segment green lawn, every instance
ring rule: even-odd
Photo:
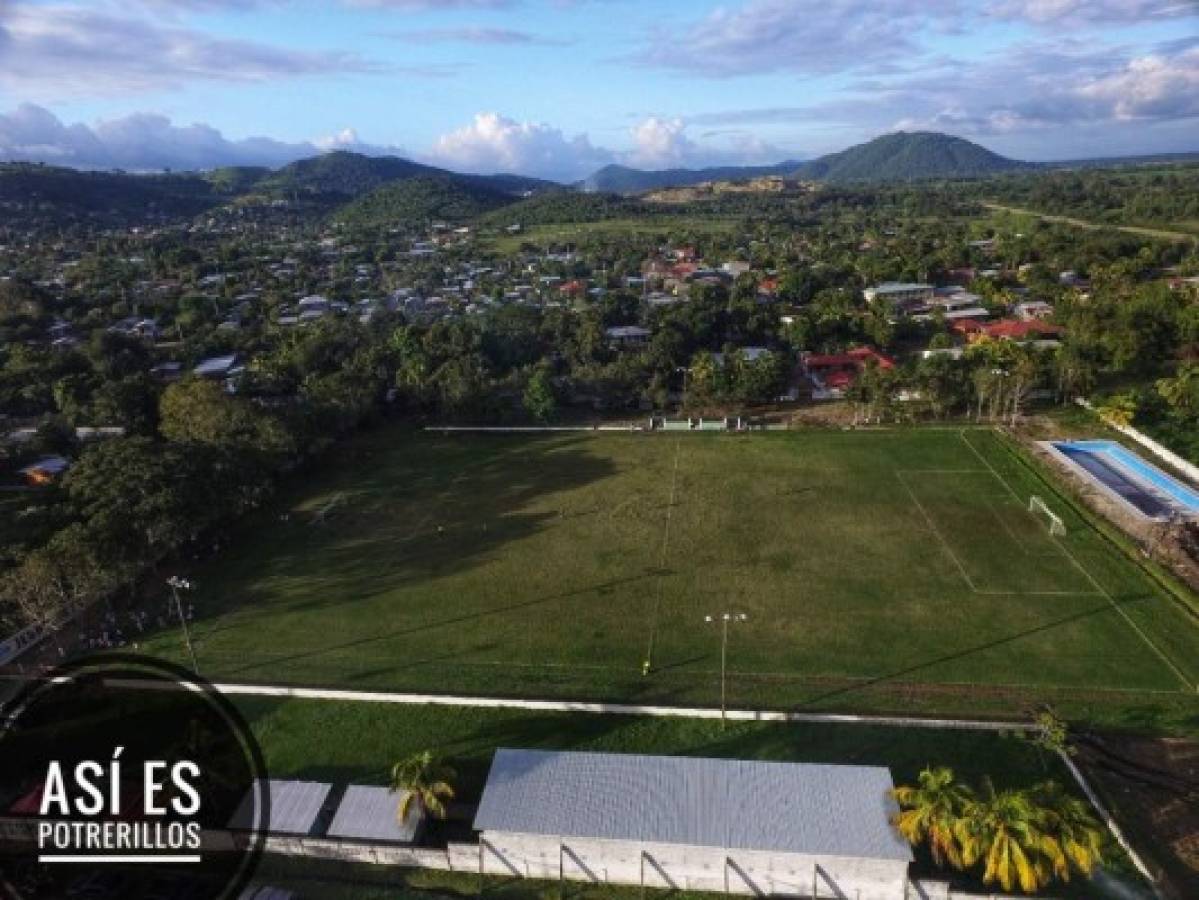
[[[703,618],[730,608],[750,615],[729,637],[729,702],[752,706],[1017,715],[1046,700],[1074,717],[1192,730],[1199,721],[1199,628],[1183,608],[1077,516],[990,431],[910,430],[741,435],[562,435],[546,437],[442,437],[386,428],[349,443],[276,505],[229,536],[225,553],[194,572],[198,654],[203,673],[214,678],[369,688],[707,704],[719,702],[719,632]],[[1064,518],[1070,533],[1059,542],[1025,509],[1031,493],[1041,494]],[[182,659],[177,632],[154,637],[151,649]]]

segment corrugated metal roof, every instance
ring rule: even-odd
[[[413,805],[403,823],[399,822],[397,816],[401,795],[392,793],[384,787],[350,786],[346,791],[327,833],[328,837],[346,838],[409,844],[413,842],[421,820],[421,814],[417,805]]]
[[[881,767],[827,765],[656,756],[501,749],[496,753],[474,824],[476,830],[842,856],[880,859],[911,860],[910,848],[888,823],[897,806],[887,793],[893,784],[889,770]]]
[[[271,779],[266,782],[270,800],[270,822],[269,833],[280,834],[309,835],[332,786],[324,783],[279,780]],[[255,820],[254,813],[255,791],[252,787],[247,793],[230,822],[231,828],[248,829],[252,827]]]

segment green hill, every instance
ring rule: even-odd
[[[0,163],[0,204],[4,204],[13,218],[56,215],[116,221],[137,220],[152,216],[186,217],[196,215],[223,201],[212,183],[191,174],[131,175],[119,172],[97,172],[25,163]]]
[[[540,193],[491,213],[483,217],[481,224],[502,227],[514,224],[527,226],[599,221],[637,215],[647,212],[646,206],[637,200],[612,193],[582,193],[568,188]]]
[[[464,221],[515,202],[516,198],[511,194],[488,186],[450,177],[437,175],[413,177],[383,185],[338,210],[335,218],[348,223],[362,225],[382,225],[404,223],[422,223],[432,219]]]
[[[618,165],[609,165],[592,174],[579,185],[583,190],[592,192],[638,193],[669,187],[682,187],[696,185],[706,182],[741,180],[773,175],[789,175],[803,164],[797,161],[789,161],[769,166],[717,167],[698,169],[682,168],[652,171],[640,170]]]
[[[805,163],[794,173],[800,178],[833,181],[894,181],[949,177],[973,177],[1030,168],[1031,164],[1009,159],[961,138],[934,132],[896,132]]]
[[[289,198],[312,198],[331,202],[350,200],[366,194],[389,182],[424,175],[445,174],[440,170],[396,157],[370,157],[346,151],[336,151],[288,164],[261,181],[258,186],[263,192]]]
[[[897,132],[803,163],[790,161],[771,166],[757,166],[647,171],[612,165],[599,170],[578,185],[582,190],[638,193],[670,187],[685,187],[708,181],[737,181],[772,175],[781,175],[806,180],[849,181],[859,180],[892,181],[947,177],[972,177],[1037,167],[1032,164],[1005,158],[967,140],[935,132]]]

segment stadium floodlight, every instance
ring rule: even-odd
[[[177,576],[171,576],[165,583],[171,588],[177,613],[179,618],[184,637],[185,644],[188,652],[194,674],[199,674],[198,664],[187,620],[182,607],[180,590],[192,590],[192,585],[188,580]]]
[[[730,623],[740,623],[748,621],[748,615],[743,613],[735,613],[726,611],[718,616],[708,615],[704,617],[705,622],[709,624],[719,621],[721,625],[721,724],[725,728],[727,715],[726,694],[726,687],[728,630]]]

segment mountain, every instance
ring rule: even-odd
[[[390,184],[398,184],[411,179],[433,179],[437,187],[427,183],[390,199],[383,198],[359,213],[367,219],[389,208],[421,210],[444,204],[447,210],[476,208],[481,212],[535,193],[563,188],[554,182],[508,174],[486,176],[460,174],[396,157],[372,157],[340,150],[295,162],[276,170],[252,167],[227,167],[205,172],[159,174],[89,171],[25,163],[0,163],[0,202],[17,217],[48,222],[56,217],[84,219],[112,224],[128,224],[149,215],[170,218],[187,218],[241,198],[278,199],[299,202],[303,210],[318,216],[329,214]]]
[[[964,139],[935,132],[897,132],[806,162],[787,161],[776,165],[647,171],[612,165],[599,170],[578,185],[584,190],[639,193],[671,187],[685,187],[713,181],[740,181],[765,176],[778,175],[806,180],[835,181],[869,180],[888,181],[943,177],[970,177],[1033,168],[1034,164],[1008,159]]]
[[[475,183],[468,179],[421,175],[385,184],[340,208],[335,215],[338,220],[357,225],[385,225],[401,222],[425,222],[432,220],[463,221],[514,203],[518,199],[514,194],[485,184]]]
[[[1032,164],[1006,158],[964,139],[936,132],[896,132],[805,163],[796,170],[795,176],[806,179],[830,181],[897,181],[929,178],[970,177],[1034,168]]]
[[[610,164],[594,173],[577,186],[589,192],[638,193],[664,188],[693,186],[706,182],[740,180],[773,175],[790,175],[803,164],[798,161],[788,161],[768,166],[716,167],[697,169],[678,168],[674,169],[648,171]]]

